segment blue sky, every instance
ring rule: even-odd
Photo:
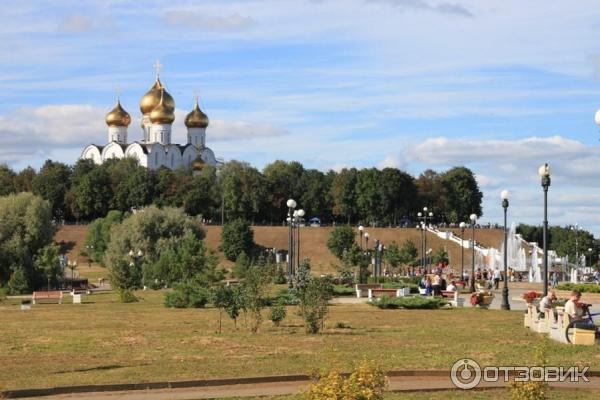
[[[551,224],[577,223],[600,234],[600,182],[596,168],[600,161],[599,132],[593,117],[600,104],[600,7],[598,1],[518,0],[461,1],[429,0],[334,0],[158,1],[5,1],[0,16],[0,161],[19,169],[27,165],[38,167],[48,158],[74,163],[85,144],[106,142],[105,113],[112,107],[118,86],[123,104],[133,117],[129,138],[140,138],[138,101],[152,83],[156,58],[164,65],[160,76],[177,103],[174,140],[184,141],[183,118],[192,105],[195,91],[211,121],[206,142],[222,158],[245,160],[260,168],[276,159],[297,160],[317,169],[396,166],[416,175],[426,168],[441,170],[464,164],[475,171],[484,194],[484,222],[501,220],[499,192],[506,187],[512,193],[510,220],[532,223],[541,222],[541,191],[536,171],[540,163],[549,162],[553,169],[550,210]]]

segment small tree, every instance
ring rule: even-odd
[[[432,262],[437,265],[439,264],[446,265],[449,263],[449,259],[447,251],[443,248],[439,248],[434,255],[432,259]]]
[[[233,275],[237,278],[244,278],[248,269],[249,268],[251,263],[245,251],[242,251],[237,257],[233,270]]]
[[[229,317],[234,320],[234,325],[237,330],[237,320],[239,316],[241,311],[245,311],[245,301],[243,288],[240,286],[227,286],[224,288],[228,289],[228,294],[226,297],[225,310]]]
[[[285,305],[278,302],[271,307],[271,311],[269,317],[269,319],[273,322],[275,326],[279,327],[280,323],[284,320],[287,314],[286,310]]]
[[[295,282],[294,287],[297,292],[303,291],[309,283],[311,278],[311,274],[310,270],[311,268],[310,264],[310,260],[308,257],[304,257],[300,263],[296,272],[295,278]]]
[[[252,333],[257,333],[262,322],[262,309],[264,308],[268,294],[268,288],[270,280],[269,276],[264,271],[257,267],[250,267],[247,272],[243,286],[244,294],[244,303],[251,320],[250,329]]]
[[[343,257],[343,262],[347,268],[358,268],[359,283],[366,283],[368,279],[369,274],[368,267],[370,262],[368,254],[363,251],[354,243],[348,251],[346,251]]]
[[[412,240],[408,239],[404,243],[401,249],[400,248],[400,253],[401,263],[413,267],[418,264],[418,251],[416,246]]]
[[[42,270],[47,280],[47,289],[50,290],[51,282],[57,284],[58,278],[62,276],[62,270],[60,265],[59,252],[59,247],[52,244],[44,247],[39,251],[36,260],[36,266],[41,270]]]
[[[237,219],[225,225],[221,234],[221,244],[219,249],[223,252],[226,258],[231,261],[235,261],[242,251],[251,255],[255,246],[253,232],[248,221],[241,219]]]
[[[351,227],[347,225],[343,225],[335,228],[331,233],[329,238],[327,242],[327,246],[331,253],[335,255],[338,259],[342,260],[345,253],[352,248],[355,244],[355,232]]]
[[[395,269],[401,264],[402,260],[400,249],[397,242],[393,241],[388,245],[385,253],[384,254],[384,258],[386,262],[391,268]]]
[[[322,330],[324,326],[324,322],[325,318],[328,313],[328,301],[332,298],[333,288],[328,278],[322,278],[312,277],[309,281],[308,285],[297,293],[300,300],[299,309],[300,316],[304,319],[307,333],[315,334]]]
[[[12,267],[13,271],[8,282],[8,294],[13,295],[18,295],[26,293],[29,291],[29,284],[26,273],[25,268],[21,266],[16,267]]]
[[[212,289],[211,296],[211,301],[215,307],[219,310],[219,326],[218,333],[221,334],[222,332],[222,311],[226,308],[229,301],[230,292],[227,286],[219,285]]]

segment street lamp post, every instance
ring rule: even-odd
[[[365,249],[366,247],[367,251],[369,247],[368,248],[369,236],[370,236],[368,232],[367,231],[364,235],[366,243]]]
[[[589,265],[590,271],[591,273],[592,263],[592,254],[593,250],[592,248],[588,248],[589,258]]]
[[[422,221],[421,225],[422,231],[421,237],[422,249],[422,267],[423,271],[427,272],[428,267],[427,248],[427,218],[431,219],[433,217],[433,213],[428,211],[428,207],[423,207],[423,213],[419,212],[417,215],[418,219]]]
[[[288,286],[290,289],[293,288],[293,270],[294,256],[293,233],[293,216],[294,210],[297,204],[295,200],[289,199],[286,204],[288,208],[288,263]]]
[[[374,275],[376,279],[376,283],[378,283],[379,272],[380,258],[379,250],[380,246],[380,241],[376,238],[374,247],[375,257],[373,269]]]
[[[300,223],[303,219],[305,212],[303,209],[299,209],[297,212],[296,228],[297,234],[296,233],[297,251],[297,266],[301,265],[300,264]]]
[[[544,269],[543,270],[543,296],[545,297],[548,292],[548,251],[547,247],[548,243],[548,231],[547,208],[547,195],[551,182],[549,165],[546,163],[538,168],[538,173],[541,178],[541,186],[543,187],[544,197],[544,210],[543,233],[543,252],[544,250],[543,265]]]
[[[470,217],[471,224],[472,230],[471,247],[470,245],[472,252],[472,266],[471,271],[470,288],[470,292],[475,292],[475,235],[475,226],[477,218],[477,214],[471,214]]]
[[[360,247],[361,251],[363,249],[362,245],[362,241],[363,237],[364,226],[360,225],[359,224],[358,229],[360,237]]]
[[[578,239],[578,235],[579,227],[577,221],[572,227],[571,225],[571,230],[573,230],[575,235],[576,255],[576,268],[578,271],[580,262],[579,257]],[[571,274],[573,274],[573,271],[571,271]]]
[[[507,216],[507,210],[509,206],[509,193],[506,189],[501,192],[502,205],[504,212],[504,265],[504,276],[502,294],[502,300],[501,309],[506,310],[510,310],[510,306],[508,296],[509,292],[508,287],[508,275],[507,271],[508,265],[508,259],[507,255],[508,251],[507,244],[508,246]]]
[[[460,280],[464,282],[464,232],[467,225],[465,222],[460,222],[459,226],[461,231],[461,275]]]

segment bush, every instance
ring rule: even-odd
[[[352,287],[344,285],[334,285],[333,288],[333,295],[336,296],[349,296],[354,295],[356,294],[356,290]]]
[[[393,298],[385,295],[373,302],[371,304],[381,309],[397,309],[401,308],[408,309],[437,309],[449,303],[440,298],[407,297],[399,297]]]
[[[170,308],[203,308],[208,303],[209,295],[208,289],[197,284],[196,284],[190,282],[182,284],[175,287],[173,291],[166,293],[164,305]]]
[[[329,238],[327,242],[327,246],[331,253],[335,255],[338,259],[342,260],[344,253],[350,249],[355,243],[355,233],[353,229],[348,225],[344,225],[335,228],[331,233]]]
[[[7,288],[8,294],[15,295],[25,294],[29,292],[29,285],[28,280],[26,274],[25,268],[19,266],[19,267],[14,268],[13,272],[8,282]]]
[[[235,261],[235,264],[233,268],[233,273],[234,277],[239,278],[244,278],[249,267],[251,263],[245,251],[240,252]]]
[[[587,283],[588,284],[582,284],[566,283],[555,286],[557,290],[565,290],[569,291],[576,290],[580,291],[582,293],[600,293],[600,285]]]
[[[316,377],[315,381],[310,387],[306,395],[307,400],[344,400],[348,399],[357,400],[382,400],[387,384],[385,372],[378,366],[375,363],[364,360],[354,369],[351,375],[345,378],[337,371],[332,371],[327,374]]]
[[[271,311],[269,317],[269,319],[273,322],[275,326],[279,326],[281,322],[286,318],[287,312],[285,306],[282,304],[276,304],[271,307]]]
[[[298,295],[300,299],[299,310],[299,315],[304,319],[307,333],[315,334],[323,329],[325,317],[328,313],[328,302],[331,298],[333,290],[332,286],[327,278],[320,278],[312,277],[309,281],[306,287],[299,291]]]
[[[131,303],[138,302],[139,300],[131,290],[125,289],[121,289],[123,290],[118,290],[120,301],[123,303]]]
[[[419,288],[418,284],[399,282],[391,282],[389,283],[384,283],[382,286],[387,289],[399,289],[408,287],[410,289],[410,293],[414,294],[419,293]]]
[[[219,248],[224,254],[227,259],[234,262],[243,251],[247,254],[252,254],[255,246],[253,233],[248,222],[242,219],[238,219],[224,225],[221,235],[221,244]]]
[[[296,291],[291,291],[287,288],[283,288],[278,291],[273,302],[271,303],[275,304],[277,303],[290,306],[293,305],[298,305],[300,301]]]

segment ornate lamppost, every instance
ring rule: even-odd
[[[428,211],[428,207],[423,207],[423,213],[419,212],[417,215],[418,219],[422,221],[421,227],[422,229],[422,267],[423,271],[427,272],[428,267],[427,248],[427,218],[431,219],[433,217],[433,213]]]
[[[472,214],[470,215],[470,219],[472,230],[471,246],[472,254],[472,265],[471,272],[470,287],[470,291],[471,293],[475,292],[475,227],[477,219],[477,215],[476,214]]]
[[[461,235],[461,272],[460,281],[464,281],[464,232],[467,225],[465,222],[460,222],[459,227],[460,227]]]
[[[360,225],[359,224],[358,228],[360,239],[360,247],[361,251],[363,249],[362,244],[364,228],[364,226]]]
[[[305,217],[305,212],[303,209],[299,209],[296,213],[296,228],[297,234],[296,232],[297,252],[297,266],[301,265],[300,264],[300,229],[301,223],[303,220],[304,215]]]
[[[548,248],[547,250],[548,242],[548,231],[547,208],[547,195],[551,182],[549,165],[546,163],[538,168],[538,173],[541,178],[541,185],[543,189],[544,195],[544,210],[543,233],[543,252],[544,250],[543,263],[544,268],[543,271],[543,296],[545,297],[548,292]]]
[[[294,210],[297,204],[295,200],[289,199],[286,204],[288,208],[288,264],[288,286],[290,289],[293,287],[294,261],[294,254],[293,231],[293,218]]]
[[[507,210],[509,206],[509,193],[506,189],[501,192],[502,205],[504,212],[504,258],[504,277],[502,293],[502,300],[501,309],[506,310],[510,310],[509,298],[508,297],[509,292],[508,287],[508,269],[507,271],[508,263],[508,242],[507,219]]]

